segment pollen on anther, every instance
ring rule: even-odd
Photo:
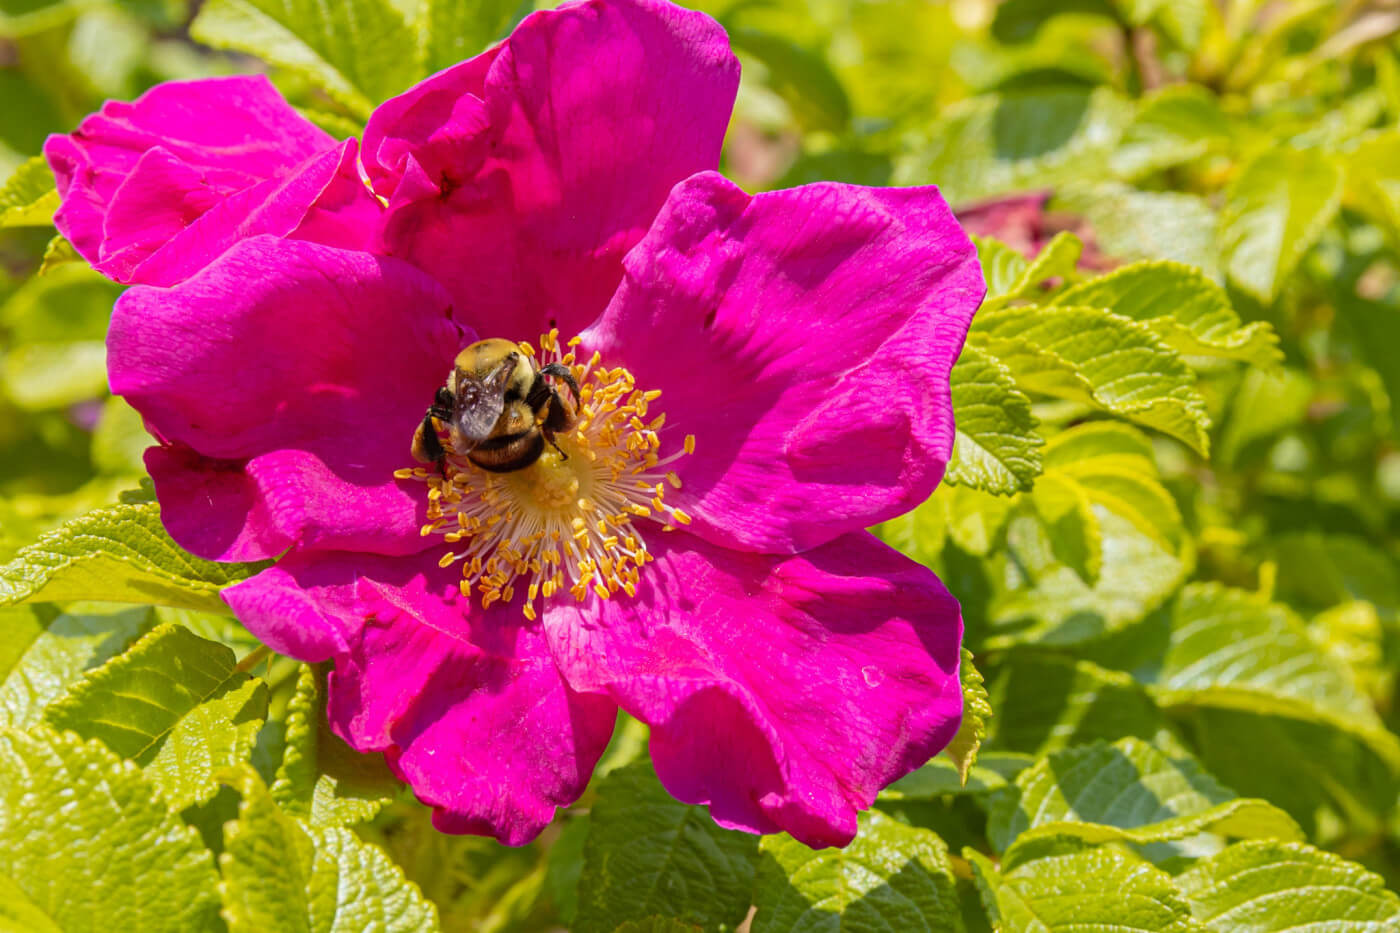
[[[641,389],[626,368],[604,368],[596,351],[584,364],[575,362],[573,350],[581,344],[578,337],[561,343],[555,330],[540,337],[539,350],[520,342],[521,352],[536,359],[539,365],[558,363],[569,367],[578,384],[578,419],[572,428],[554,437],[568,457],[547,459],[507,474],[486,473],[451,450],[437,469],[412,468],[395,472],[396,478],[422,480],[428,487],[428,521],[420,528],[423,535],[438,534],[455,547],[441,556],[440,566],[461,565],[460,591],[469,599],[475,593],[482,607],[513,603],[518,581],[524,591],[520,612],[532,622],[540,616],[540,603],[567,592],[578,600],[637,594],[645,566],[654,560],[638,527],[642,518],[668,529],[690,522],[690,516],[665,501],[667,491],[681,488],[680,473],[665,468],[681,456],[680,451],[661,458],[664,411],[648,417],[648,405],[662,396],[658,390]],[[695,437],[684,437],[684,452],[694,452]]]

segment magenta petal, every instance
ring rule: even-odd
[[[72,135],[49,137],[44,152],[56,177],[62,203],[54,218],[58,228],[83,256],[105,273],[125,281],[138,262],[160,242],[159,231],[182,220],[187,224],[219,199],[271,178],[280,177],[308,158],[333,146],[335,140],[297,114],[263,76],[240,76],[160,84],[133,102],[107,102],[99,112],[86,118]]]
[[[856,833],[856,817],[886,785],[924,763],[951,740],[960,724],[962,703],[958,672],[962,626],[959,605],[931,572],[860,531],[794,557],[728,551],[683,533],[653,535],[648,543],[657,560],[646,567],[639,596],[593,603],[593,619],[581,624],[556,610],[545,615],[556,657],[576,690],[608,690],[625,710],[652,726],[651,752],[659,776],[671,794],[686,802],[707,804],[720,825],[757,832],[784,830],[810,846],[845,845]]]
[[[626,257],[627,276],[604,316],[584,335],[584,351],[599,351],[607,366],[627,366],[641,388],[662,390],[656,405],[667,417],[666,441],[674,450],[686,434],[696,435],[696,451],[674,465],[685,485],[666,500],[684,508],[696,519],[690,530],[717,544],[778,553],[800,551],[902,513],[929,497],[942,475],[954,441],[949,376],[985,287],[974,249],[935,188],[873,189],[832,183],[749,196],[717,174],[705,173],[678,186],[647,237]]]
[[[621,276],[621,256],[642,237],[672,186],[695,171],[715,168],[737,87],[738,65],[719,26],[707,16],[658,0],[588,0],[528,16],[499,49],[443,73],[380,108],[366,132],[366,169],[377,191],[391,198],[384,241],[389,252],[413,261],[443,282],[454,295],[461,320],[481,332],[531,340],[554,324],[567,336],[578,332],[602,310]]]
[[[457,573],[440,570],[432,553],[414,558],[388,559],[346,554],[318,556],[316,571],[323,579],[335,572],[343,588],[332,603],[342,603],[355,579],[352,633],[330,679],[329,715],[333,728],[353,746],[364,751],[383,750],[390,765],[435,812],[434,823],[444,831],[489,834],[508,845],[526,844],[551,820],[557,807],[571,804],[581,793],[611,734],[617,706],[605,695],[576,693],[558,672],[539,626],[526,623],[519,603],[483,610],[464,601],[456,591]]]
[[[179,449],[149,458],[167,525],[177,541],[203,557],[246,560],[273,557],[292,544],[401,553],[421,548],[421,486],[395,481],[393,471],[411,462],[408,446],[425,408],[464,338],[449,316],[448,298],[434,282],[405,262],[261,235],[238,244],[205,269],[174,288],[133,287],[118,300],[108,335],[110,386],[129,400],[164,444]]]
[[[355,564],[377,560],[363,555],[354,556],[338,553],[292,554],[255,576],[222,591],[221,595],[243,625],[262,642],[278,653],[310,663],[318,663],[347,652],[347,638],[357,626],[358,606],[354,598]]]
[[[348,249],[368,249],[374,242],[383,209],[358,176],[356,141],[350,140],[311,158],[284,177],[270,179],[224,198],[192,222],[177,229],[122,280],[165,286],[174,285],[200,270],[240,240],[263,234],[295,238]]]

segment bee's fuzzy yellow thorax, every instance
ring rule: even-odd
[[[680,488],[681,480],[668,464],[694,450],[694,437],[686,436],[683,449],[664,459],[658,455],[665,414],[648,417],[648,408],[661,392],[639,390],[629,370],[602,368],[598,355],[583,364],[574,360],[578,337],[561,346],[556,330],[541,337],[540,364],[559,362],[570,368],[581,390],[577,425],[555,438],[563,453],[549,448],[529,467],[508,473],[490,473],[449,452],[442,474],[431,468],[402,469],[394,475],[427,483],[429,504],[423,535],[441,535],[449,544],[466,546],[446,551],[440,565],[462,564],[461,590],[468,598],[475,588],[484,606],[514,599],[518,583],[527,589],[523,612],[529,620],[537,617],[536,602],[566,591],[581,602],[590,591],[605,599],[620,591],[635,596],[641,570],[651,558],[633,522],[639,518],[658,523],[666,530],[691,522],[687,513],[665,502],[666,487]],[[522,341],[521,351],[535,357],[535,349]]]

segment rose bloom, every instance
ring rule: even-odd
[[[108,340],[111,389],[139,410],[159,444],[145,454],[168,531],[181,546],[207,559],[277,563],[223,594],[240,621],[274,650],[308,662],[331,661],[329,723],[355,749],[378,752],[434,811],[436,826],[524,844],[582,792],[622,709],[648,725],[655,771],[675,798],[706,806],[720,825],[761,833],[784,830],[811,846],[847,844],[879,790],[944,748],[960,725],[960,608],[934,575],[863,530],[923,502],[941,479],[954,438],[948,375],[985,288],[973,247],[934,188],[876,189],[827,183],[750,196],[715,172],[740,73],[722,30],[708,17],[654,0],[590,0],[529,16],[503,44],[428,79],[375,111],[362,141],[336,141],[298,115],[261,76],[162,84],[133,103],[112,103],[45,147],[64,199],[55,221],[81,254],[129,289],[116,304]],[[579,383],[578,420],[523,469],[491,473],[452,449],[440,467],[412,459],[409,445],[462,348],[484,337],[517,341],[526,367],[558,363]]]

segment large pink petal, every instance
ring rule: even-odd
[[[225,592],[225,597],[251,631],[275,647],[308,660],[320,660],[335,648],[328,714],[333,728],[357,750],[386,752],[386,760],[423,801],[435,807],[434,822],[443,831],[489,834],[512,846],[529,842],[552,818],[556,808],[577,800],[612,732],[617,706],[604,695],[573,692],[559,674],[539,626],[525,623],[519,602],[483,611],[456,593],[457,573],[439,568],[434,553],[400,559],[345,553],[292,554],[270,570]]]
[[[369,249],[375,242],[383,209],[358,176],[357,144],[352,139],[311,158],[288,175],[267,180],[223,198],[192,222],[170,229],[171,237],[154,243],[155,249],[129,250],[112,258],[111,263],[132,263],[131,272],[117,277],[127,281],[164,286],[174,285],[200,270],[240,240],[263,234],[300,239],[348,249]]]
[[[578,332],[602,310],[620,278],[622,255],[643,236],[672,185],[696,171],[715,168],[737,87],[738,67],[720,27],[710,18],[660,0],[589,0],[529,16],[499,48],[440,74],[381,107],[366,130],[366,169],[377,191],[391,199],[384,241],[390,254],[407,258],[434,274],[454,294],[460,319],[481,332],[532,340],[553,323],[567,336]]]
[[[444,292],[423,273],[398,260],[261,235],[237,244],[207,268],[174,288],[133,287],[118,300],[108,335],[110,386],[128,400],[167,447],[148,458],[167,525],[178,542],[203,557],[247,560],[274,556],[293,544],[398,553],[421,548],[422,502],[392,472],[408,462],[411,436],[463,339]]]
[[[718,175],[705,172],[678,186],[647,237],[626,258],[627,277],[603,317],[584,336],[583,350],[601,352],[604,365],[629,367],[641,388],[662,390],[656,406],[667,415],[666,439],[673,450],[687,433],[697,437],[697,450],[674,465],[685,485],[669,498],[695,516],[692,531],[715,543],[778,553],[801,551],[906,511],[927,498],[942,476],[954,440],[949,374],[985,288],[974,248],[934,188],[874,189],[829,183],[750,196]]]
[[[107,102],[99,112],[86,118],[72,134],[49,137],[44,152],[55,175],[63,202],[54,219],[57,226],[81,254],[102,271],[126,282],[141,259],[224,197],[272,178],[283,177],[305,160],[334,146],[335,140],[297,114],[263,76],[239,76],[160,84],[133,102]]]
[[[950,741],[960,724],[959,647],[962,629],[959,605],[931,572],[860,531],[797,556],[776,556],[730,551],[683,533],[655,535],[648,542],[657,559],[646,567],[639,596],[592,603],[587,622],[566,606],[545,613],[557,661],[576,690],[608,690],[628,712],[651,725],[651,751],[659,777],[670,792],[683,801],[706,804],[721,825],[757,832],[786,831],[810,846],[844,845],[855,835],[857,811],[870,805],[881,788],[924,763]]]

